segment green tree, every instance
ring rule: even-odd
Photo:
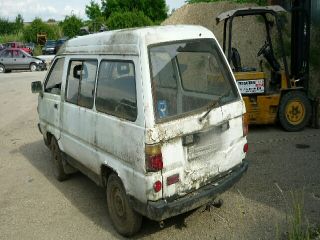
[[[90,19],[87,23],[89,27],[90,30],[94,32],[98,31],[106,22],[106,19],[99,4],[91,0],[89,5],[86,5],[86,7],[85,12],[89,19]]]
[[[116,12],[111,15],[108,19],[107,21],[107,25],[110,30],[128,28],[137,27],[148,26],[153,25],[153,21],[142,12],[136,11],[131,12],[127,11],[128,12]]]
[[[6,19],[0,18],[0,35],[8,34],[12,34],[14,31],[14,25]]]
[[[25,41],[30,42],[37,42],[37,34],[44,33],[42,34],[46,34],[48,39],[56,39],[60,37],[61,36],[61,32],[59,27],[56,25],[49,25],[43,22],[40,18],[37,18],[33,20],[32,23],[24,28],[23,33]]]
[[[167,8],[165,0],[102,0],[102,10],[106,18],[108,19],[111,15],[112,14],[116,12],[125,12],[140,11],[142,12],[153,21],[159,22],[160,21],[164,20],[167,16],[167,12],[168,8]]]
[[[18,14],[16,18],[15,17],[15,22],[11,22],[7,19],[4,19],[0,18],[0,35],[11,34],[15,34],[20,32],[23,30],[24,22],[23,24],[23,19],[21,14]]]
[[[103,17],[103,15],[100,5],[92,0],[91,0],[89,5],[86,5],[85,12],[87,16],[90,20],[94,20],[101,17],[102,15]]]
[[[267,4],[267,0],[229,0],[230,2],[245,3],[255,3],[259,5],[265,5]],[[221,0],[186,0],[186,3],[190,4],[204,2],[214,2],[223,1]]]
[[[15,19],[15,31],[16,33],[22,31],[24,26],[24,20],[21,14],[18,14]]]
[[[69,37],[72,38],[78,35],[81,27],[83,26],[83,20],[74,15],[70,15],[72,16],[66,16],[65,19],[58,25],[61,27],[64,34],[64,35]]]

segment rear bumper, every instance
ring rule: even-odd
[[[201,188],[182,197],[169,202],[165,200],[161,200],[154,202],[149,201],[145,204],[131,197],[131,203],[133,207],[136,211],[152,220],[159,221],[184,213],[199,207],[209,202],[215,198],[219,194],[225,191],[234,185],[242,176],[248,168],[248,163],[245,159],[241,164],[233,168],[232,172],[228,173],[216,181]]]

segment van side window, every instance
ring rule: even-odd
[[[62,77],[63,74],[64,58],[59,58],[54,62],[50,72],[47,78],[47,80],[45,86],[45,92],[51,93],[53,94],[60,95],[61,91]]]
[[[77,60],[72,60],[74,61],[70,61],[68,73],[67,82],[66,101],[88,108],[93,108],[93,102],[95,83],[97,68],[97,60],[85,60],[81,61]]]
[[[135,121],[137,117],[136,88],[135,73],[134,66],[133,62],[125,61],[102,61],[100,65],[97,87],[96,104],[96,109],[101,112],[105,113],[132,121]]]

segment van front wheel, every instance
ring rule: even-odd
[[[128,198],[120,178],[115,174],[111,174],[108,179],[106,192],[107,198],[108,209],[110,218],[117,232],[124,236],[128,237],[133,235],[140,230],[142,220],[142,216],[134,211],[129,204]]]
[[[62,181],[66,180],[68,176],[65,172],[63,167],[62,158],[62,154],[59,148],[59,146],[55,138],[53,137],[52,136],[50,148],[51,148],[51,155],[52,155],[51,159],[52,169],[55,177],[58,181]]]

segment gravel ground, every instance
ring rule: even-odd
[[[36,104],[37,96],[30,93],[30,82],[37,80],[42,80],[45,72],[0,74],[0,108],[1,112],[0,125],[0,239],[12,240],[25,239],[123,239],[113,230],[108,217],[104,191],[80,173],[76,174],[68,181],[61,183],[55,180],[50,169],[50,155],[36,126],[37,122]],[[231,189],[220,196],[224,200],[224,204],[220,209],[203,207],[191,212],[165,221],[165,229],[160,229],[158,223],[144,219],[141,231],[134,239],[232,239],[275,239],[279,228],[280,235],[286,231],[286,218],[292,210],[290,191],[303,191],[304,207],[307,219],[311,225],[320,225],[320,130],[310,129],[297,133],[288,133],[275,126],[251,127],[249,138],[250,150],[248,156],[250,167],[246,175]]]

